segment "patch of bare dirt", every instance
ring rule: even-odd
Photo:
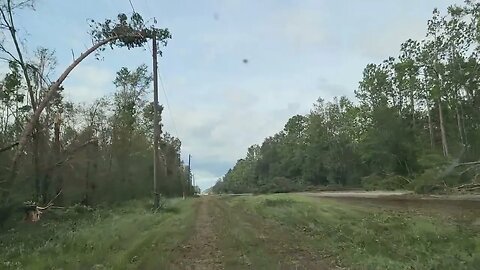
[[[180,245],[174,253],[177,253],[175,257],[176,261],[171,263],[169,269],[180,269],[203,270],[211,270],[224,269],[221,250],[217,247],[218,237],[213,228],[214,219],[212,214],[211,203],[212,199],[208,197],[200,198],[197,204],[197,217],[192,237],[186,242]]]

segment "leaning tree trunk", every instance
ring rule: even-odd
[[[2,196],[0,199],[4,202],[8,202],[10,192],[18,172],[17,170],[18,162],[27,144],[29,137],[36,126],[43,111],[58,92],[61,87],[61,85],[75,67],[79,64],[88,56],[104,45],[121,37],[122,36],[114,36],[101,41],[95,44],[90,48],[79,56],[61,75],[49,88],[45,96],[38,105],[30,119],[27,123],[20,137],[17,150],[12,161],[10,174],[4,182],[2,189]]]

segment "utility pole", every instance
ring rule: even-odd
[[[158,191],[158,185],[157,180],[158,182],[159,166],[159,154],[158,156],[159,148],[159,139],[160,135],[159,118],[158,106],[159,108],[158,95],[158,63],[157,54],[158,56],[157,47],[156,36],[154,35],[152,40],[153,46],[153,50],[152,54],[153,60],[153,76],[154,98],[154,148],[153,152],[154,156],[154,166],[153,181],[154,203],[154,207],[156,210],[159,206],[160,199],[160,195]]]

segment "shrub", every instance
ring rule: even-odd
[[[414,191],[419,194],[440,193],[445,193],[446,191],[446,187],[442,186],[442,182],[439,178],[439,171],[436,169],[428,169],[422,174],[416,177],[413,184],[414,186]]]
[[[291,192],[302,191],[306,188],[305,187],[301,182],[292,180],[285,177],[275,177],[263,185],[259,187],[258,192],[261,193],[286,193]]]
[[[408,182],[406,178],[398,175],[382,176],[377,174],[373,174],[362,178],[362,186],[367,190],[396,190],[403,189],[407,186]]]

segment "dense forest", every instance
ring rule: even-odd
[[[74,204],[94,205],[100,203],[110,203],[153,196],[153,156],[154,127],[162,128],[161,119],[154,121],[154,102],[146,100],[151,89],[152,75],[146,65],[120,68],[111,86],[115,90],[114,94],[87,104],[77,104],[64,99],[64,91],[70,91],[61,84],[80,62],[92,53],[99,57],[106,48],[123,50],[143,47],[153,39],[160,45],[166,45],[171,36],[167,29],[160,29],[147,25],[139,14],[134,13],[130,17],[124,14],[104,22],[91,21],[92,47],[83,53],[63,72],[63,67],[57,67],[55,53],[50,48],[40,48],[28,52],[22,44],[25,40],[16,29],[15,16],[19,10],[34,12],[34,1],[9,1],[0,1],[0,28],[3,34],[0,44],[0,58],[7,71],[0,79],[0,207],[2,219],[8,217],[8,210],[26,201],[41,205],[54,200],[54,204],[64,206]],[[166,132],[160,130],[159,142],[160,150],[158,180],[158,192],[166,196],[180,196],[186,192],[192,192],[189,169],[183,163],[180,157],[181,141]],[[164,107],[156,105],[160,114]],[[51,74],[63,74],[57,79]]]
[[[356,99],[350,100],[343,96],[329,101],[319,98],[310,113],[291,117],[282,131],[265,139],[262,145],[251,145],[245,158],[239,160],[213,188],[214,192],[240,193],[245,192],[280,192],[300,190],[316,186],[355,187],[370,189],[412,189],[418,192],[441,192],[478,189],[479,178],[478,161],[480,157],[480,40],[480,5],[474,1],[467,1],[461,6],[451,5],[445,14],[436,9],[428,22],[426,35],[423,40],[408,40],[401,44],[398,57],[390,57],[380,63],[367,65],[363,72],[363,77],[355,93]]]

